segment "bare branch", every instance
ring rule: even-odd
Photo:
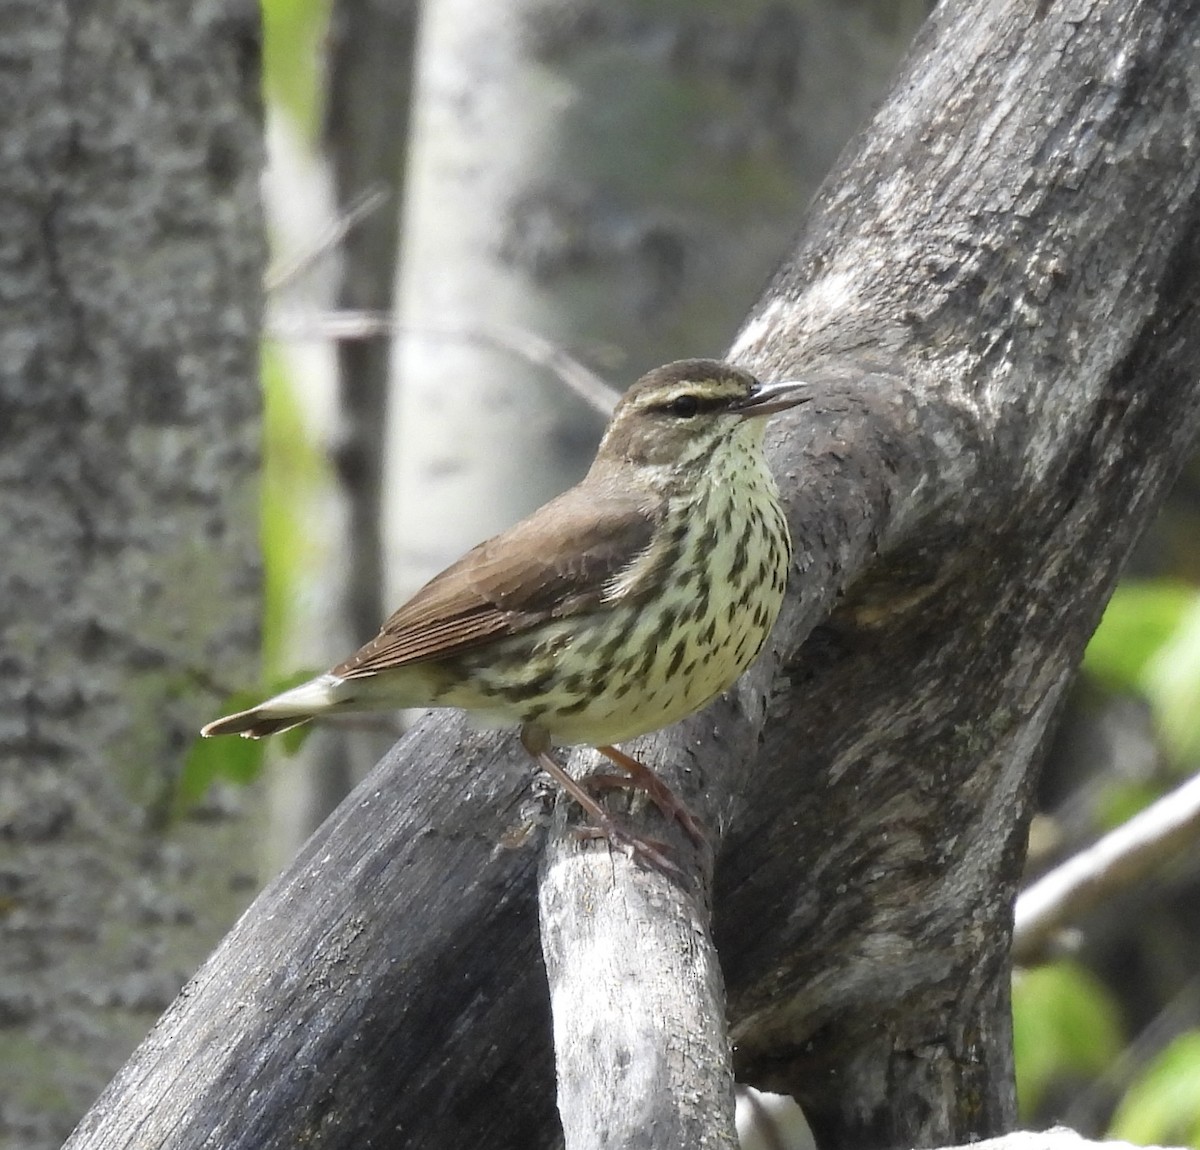
[[[276,314],[268,317],[267,332],[274,338],[291,341],[347,341],[404,335],[414,339],[455,340],[487,344],[516,355],[536,366],[548,370],[598,413],[608,416],[621,393],[558,344],[530,330],[511,325],[490,324],[450,326],[441,329],[408,327],[388,313],[340,310],[307,315],[291,313]]]
[[[548,844],[540,881],[541,938],[551,995],[558,1083],[558,1104],[567,1150],[603,1150],[607,1147],[641,1145],[647,1131],[654,1131],[654,1146],[733,1150],[739,1145],[734,1124],[734,1087],[721,974],[707,926],[703,872],[711,872],[711,859],[691,859],[689,888],[619,853],[580,844],[561,826],[561,811],[558,832]],[[672,858],[684,859],[686,848],[679,842]]]
[[[1016,903],[1013,940],[1013,957],[1019,964],[1040,961],[1055,932],[1113,894],[1137,884],[1166,861],[1193,847],[1200,834],[1200,775],[1195,776],[1038,880],[1020,895]]]
[[[527,329],[515,326],[491,324],[484,327],[462,329],[461,337],[490,344],[520,356],[554,374],[592,408],[605,416],[609,415],[620,396],[619,391],[571,355],[561,346]]]
[[[307,271],[323,257],[341,245],[347,234],[356,226],[380,208],[388,199],[387,191],[382,186],[376,185],[365,190],[346,210],[331,221],[306,249],[293,257],[267,270],[264,276],[265,291],[270,295],[278,292]]]

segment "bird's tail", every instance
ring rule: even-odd
[[[295,717],[268,717],[261,708],[258,707],[223,717],[204,726],[201,730],[201,736],[208,737],[235,734],[240,734],[244,737],[257,739],[289,730],[308,722],[313,716]]]
[[[239,734],[247,738],[262,738],[297,727],[336,707],[340,700],[337,690],[346,681],[337,676],[325,674],[299,685],[247,710],[219,718],[203,727],[200,733],[205,737]]]

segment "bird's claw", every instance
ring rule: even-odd
[[[611,823],[608,827],[582,826],[574,828],[573,832],[577,838],[583,841],[603,839],[628,849],[633,858],[639,859],[672,878],[684,878],[684,871],[668,856],[669,844],[656,839],[634,834]]]
[[[697,846],[702,848],[708,845],[707,836],[702,825],[682,800],[677,797],[672,790],[647,768],[642,768],[644,773],[621,775],[602,773],[590,775],[580,780],[581,785],[589,789],[609,790],[618,789],[640,790],[645,794],[665,818],[676,821]]]

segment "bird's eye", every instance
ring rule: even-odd
[[[697,398],[692,395],[685,394],[676,398],[666,405],[666,411],[675,417],[690,419],[698,413],[700,404]]]

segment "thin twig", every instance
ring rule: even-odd
[[[448,336],[457,335],[501,348],[551,372],[592,408],[608,418],[620,397],[620,393],[601,377],[593,372],[559,345],[527,329],[509,325],[488,324],[474,329],[463,328],[457,333],[447,331]]]
[[[531,331],[516,326],[484,323],[471,326],[450,326],[443,328],[408,328],[389,313],[370,311],[324,311],[312,314],[276,314],[268,317],[267,331],[272,337],[287,341],[358,340],[398,335],[435,340],[453,340],[486,344],[515,355],[552,373],[594,410],[607,417],[619,398],[619,392],[559,345]]]
[[[1115,892],[1134,885],[1164,861],[1174,857],[1200,837],[1200,775],[1197,775],[1046,875],[1022,893],[1016,903],[1012,953],[1015,962],[1037,962],[1054,932]]]
[[[358,197],[349,204],[345,211],[331,221],[306,249],[295,256],[267,270],[264,277],[264,286],[268,295],[274,294],[305,272],[327,253],[339,246],[350,231],[382,206],[388,200],[388,192],[383,185],[378,184],[370,186]]]

